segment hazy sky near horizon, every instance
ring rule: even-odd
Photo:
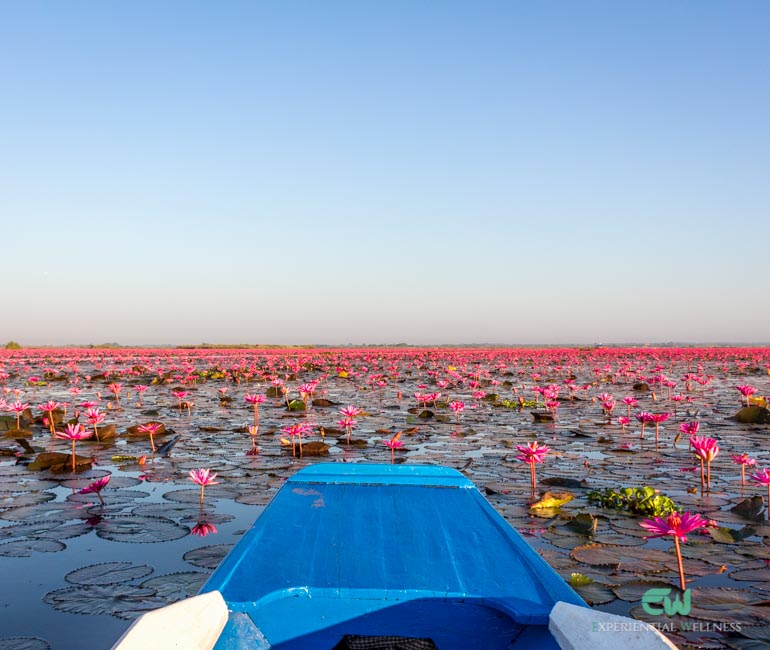
[[[770,2],[742,2],[352,2],[21,2],[0,4],[0,212],[3,272],[0,339],[26,344],[247,342],[254,343],[526,343],[654,341],[770,341],[770,118]]]

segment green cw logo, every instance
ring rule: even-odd
[[[672,590],[669,588],[654,588],[646,591],[642,597],[642,607],[647,614],[654,615],[661,615],[664,613],[668,616],[672,616],[678,614],[685,616],[689,614],[691,610],[691,592],[689,589],[684,591],[682,598],[677,594],[673,600],[669,596]],[[654,605],[662,602],[662,608],[654,607]]]

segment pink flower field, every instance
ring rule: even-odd
[[[693,610],[665,621],[670,638],[683,647],[749,647],[749,640],[770,641],[770,522],[768,516],[770,349],[766,348],[395,348],[181,349],[37,349],[0,351],[0,574],[8,587],[0,599],[0,648],[105,648],[140,614],[196,593],[211,571],[250,525],[286,479],[307,464],[322,462],[435,463],[459,469],[475,482],[493,505],[592,606],[652,621],[640,605],[643,592],[652,587],[691,588]]]

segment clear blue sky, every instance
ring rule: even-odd
[[[280,2],[37,2],[20,0],[0,3],[0,213],[3,272],[0,337],[28,344],[236,342],[317,343],[411,342],[767,341],[770,337],[770,37],[770,2],[426,2],[418,1]]]

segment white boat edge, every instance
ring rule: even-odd
[[[212,650],[228,620],[228,608],[219,591],[211,591],[144,614],[132,624],[114,645],[111,650],[164,650],[178,648],[189,650]],[[629,618],[558,601],[551,612],[549,618],[549,630],[562,650],[617,650],[620,646],[624,650],[676,650],[677,646],[670,641],[658,630],[649,624]]]
[[[639,620],[578,606],[560,601],[555,604],[549,616],[549,630],[562,650],[632,650],[678,650],[676,646],[656,628]]]
[[[133,623],[113,646],[113,650],[156,650],[177,648],[187,650],[211,650],[217,642],[228,620],[229,613],[227,605],[219,591],[210,591],[146,613]]]

